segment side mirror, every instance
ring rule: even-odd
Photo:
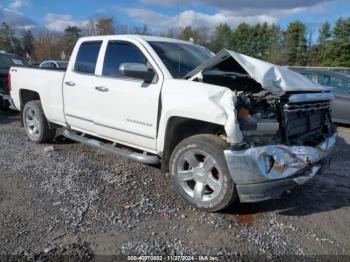
[[[119,71],[120,75],[133,78],[140,79],[146,82],[152,82],[156,74],[153,70],[146,67],[146,65],[139,63],[122,63],[119,68]]]

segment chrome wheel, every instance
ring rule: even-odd
[[[192,149],[187,151],[179,158],[177,166],[177,178],[180,185],[187,195],[193,198],[197,201],[201,201],[205,202],[210,201],[217,197],[220,193],[222,189],[223,185],[223,181],[221,168],[217,163],[213,157],[204,151],[197,149]]]
[[[40,121],[38,115],[35,110],[31,109],[33,108],[28,108],[25,113],[25,124],[29,134],[33,137],[37,137],[40,136]]]

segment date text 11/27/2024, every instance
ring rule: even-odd
[[[129,261],[218,261],[220,257],[216,256],[209,256],[205,255],[197,256],[151,256],[144,255],[146,256],[128,256],[127,259]]]

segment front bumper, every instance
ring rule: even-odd
[[[224,151],[229,170],[233,180],[236,185],[237,191],[241,202],[256,202],[274,198],[280,195],[285,191],[297,185],[304,184],[317,174],[321,170],[323,163],[335,146],[336,138],[336,134],[334,134],[316,147],[275,145],[251,148],[239,151],[227,150]]]

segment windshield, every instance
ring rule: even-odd
[[[203,47],[198,46],[190,44],[179,43],[171,42],[160,42],[150,41],[149,43],[158,55],[168,69],[171,74],[174,78],[182,78],[188,73],[213,56],[214,56],[209,50]]]
[[[0,68],[3,69],[8,69],[12,66],[24,65],[24,63],[18,56],[11,54],[0,54]]]

